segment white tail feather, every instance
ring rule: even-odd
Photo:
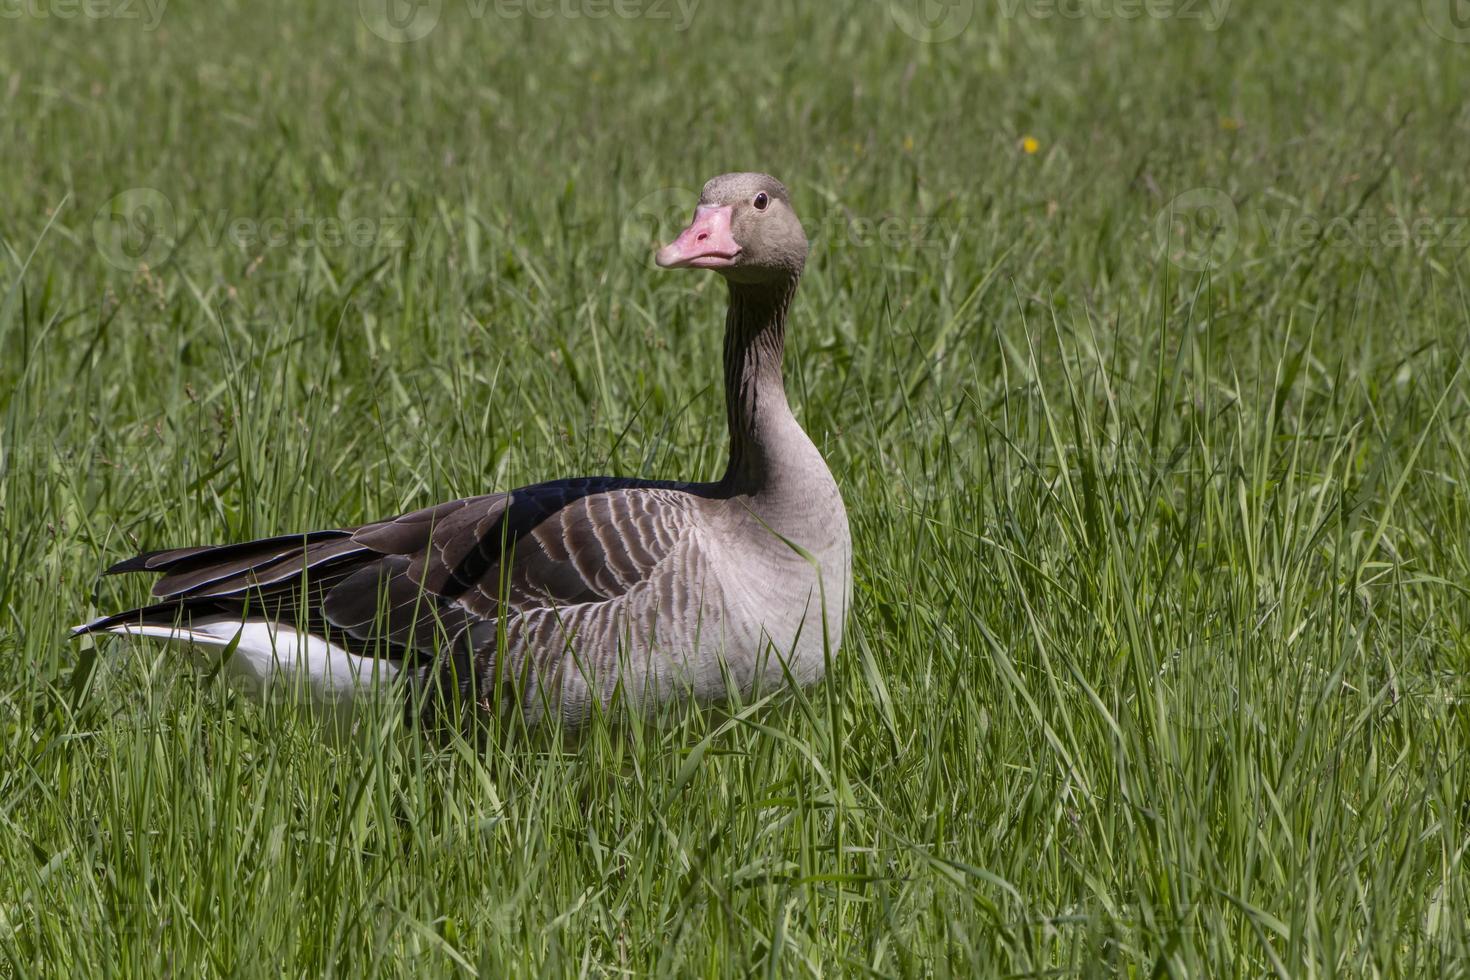
[[[357,655],[321,638],[264,620],[195,620],[188,628],[145,624],[118,624],[105,632],[158,639],[195,648],[223,650],[238,638],[238,643],[223,668],[234,689],[262,703],[276,696],[304,695],[328,722],[350,724],[354,707],[388,689],[399,670],[389,661]]]

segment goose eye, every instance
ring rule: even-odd
[[[764,192],[759,192],[753,200],[754,207],[760,211],[764,211],[767,207],[769,203],[768,195]]]

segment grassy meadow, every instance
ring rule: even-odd
[[[1470,972],[1470,259],[1470,39],[1445,3],[971,0],[739,5],[711,0],[426,0],[425,4],[25,0],[0,16],[0,976],[1463,976]],[[137,550],[353,524],[454,497],[588,472],[713,479],[725,452],[719,361],[725,289],[714,275],[656,271],[650,253],[688,214],[703,179],[730,169],[765,169],[787,181],[814,244],[788,338],[791,402],[841,483],[852,521],[856,575],[849,637],[826,682],[798,695],[644,721],[610,717],[572,745],[507,727],[485,746],[416,738],[388,707],[363,738],[324,747],[307,712],[247,703],[159,646],[67,640],[66,626],[142,600],[147,582],[97,574]]]

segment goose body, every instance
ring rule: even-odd
[[[450,700],[413,698],[420,712],[450,703],[490,710],[515,705],[533,722],[555,715],[573,726],[620,695],[642,709],[687,697],[706,701],[786,683],[816,682],[840,646],[850,592],[851,549],[845,508],[827,464],[788,408],[781,371],[785,323],[806,254],[806,240],[783,185],[764,174],[729,174],[707,183],[691,227],[658,255],[662,266],[717,269],[729,283],[724,362],[731,453],[724,477],[706,484],[599,477],[563,480],[457,500],[370,524],[221,546],[150,552],[113,566],[108,572],[158,572],[151,605],[95,620],[75,630],[154,637],[208,650],[232,650],[224,667],[236,685],[256,697],[295,687],[332,712],[349,715],[358,702],[389,689],[450,694]]]

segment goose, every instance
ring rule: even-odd
[[[73,635],[110,634],[161,639],[213,656],[235,688],[263,700],[288,685],[317,708],[346,711],[391,687],[427,695],[407,699],[420,720],[442,711],[449,720],[512,708],[534,725],[556,723],[574,728],[621,697],[641,712],[690,698],[707,703],[781,684],[818,682],[841,645],[851,589],[851,546],[847,516],[837,482],[787,403],[782,364],[787,319],[809,247],[786,186],[767,174],[730,172],[705,183],[691,223],[655,256],[663,269],[714,270],[728,285],[723,354],[729,449],[725,473],[715,482],[678,482],[610,477],[566,479],[460,499],[360,526],[283,535],[241,543],[146,552],[113,565],[105,573],[153,573],[152,603],[75,626]]]

